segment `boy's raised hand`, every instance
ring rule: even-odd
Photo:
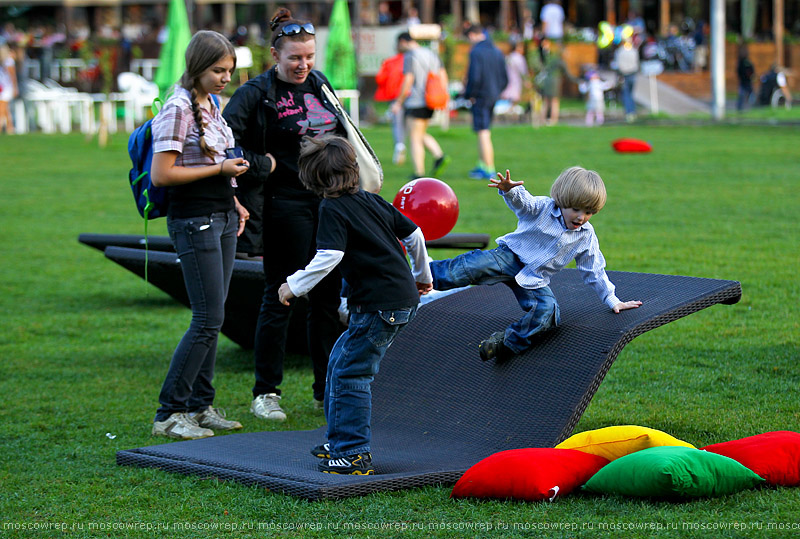
[[[490,179],[490,184],[487,185],[490,187],[494,187],[504,192],[508,192],[510,190],[514,187],[525,184],[523,181],[512,181],[510,175],[510,171],[507,169],[504,177],[501,173],[497,173],[498,178],[496,179],[494,178]]]

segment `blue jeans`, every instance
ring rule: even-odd
[[[166,420],[172,413],[198,411],[212,405],[215,393],[212,383],[214,372],[218,335],[224,320],[224,308],[234,264],[238,215],[235,210],[195,218],[179,219],[168,217],[167,224],[170,237],[178,255],[192,311],[192,319],[189,327],[175,350],[159,396],[160,406],[155,417],[156,421]]]
[[[624,109],[626,114],[635,114],[636,108],[633,96],[634,87],[636,79],[636,74],[624,75],[622,91],[622,97]]]
[[[378,371],[380,362],[399,331],[403,327],[415,317],[416,306],[406,308],[373,312],[351,312],[348,330],[341,335],[335,344],[328,363],[325,404],[325,413],[328,426],[327,435],[331,450],[331,457],[336,458],[370,451],[371,431],[371,383]]]
[[[505,331],[504,344],[515,353],[519,354],[530,347],[535,335],[557,326],[560,322],[559,306],[551,290],[547,286],[535,289],[527,289],[518,285],[513,277],[525,267],[518,258],[508,247],[502,245],[494,249],[486,251],[474,250],[451,259],[434,261],[430,265],[433,276],[433,286],[435,290],[445,290],[468,285],[492,284],[503,283],[511,289],[525,314],[520,320],[508,326]]]
[[[753,90],[752,83],[746,84],[742,84],[740,83],[738,88],[737,107],[737,111],[742,111],[746,105],[748,106],[752,105]]]
[[[405,144],[405,117],[402,111],[397,114],[392,113],[391,110],[387,113],[391,120],[391,126],[394,145],[401,144]]]

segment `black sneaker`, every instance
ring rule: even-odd
[[[311,450],[311,454],[317,458],[326,459],[330,459],[330,443],[325,443],[315,447]]]
[[[367,452],[336,459],[326,459],[320,462],[318,466],[319,471],[330,474],[353,475],[374,475],[374,469],[372,466],[371,454]]]
[[[510,358],[514,353],[504,344],[504,331],[499,331],[494,333],[489,337],[481,342],[479,346],[479,352],[482,360],[485,361],[495,358],[500,361]]]

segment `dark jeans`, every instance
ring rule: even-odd
[[[468,285],[491,284],[503,283],[508,286],[514,294],[520,306],[525,312],[522,318],[507,327],[504,334],[504,344],[514,352],[518,354],[529,348],[537,334],[556,327],[560,321],[560,312],[556,299],[548,286],[535,289],[527,289],[518,285],[513,277],[525,267],[518,258],[508,247],[502,245],[494,249],[486,251],[476,250],[460,255],[452,259],[433,261],[430,266],[433,277],[433,286],[435,290],[447,290]]]
[[[738,88],[737,107],[737,111],[742,111],[746,105],[748,106],[752,105],[753,97],[753,90],[752,83],[744,84],[740,83]]]
[[[401,309],[362,313],[352,312],[347,330],[338,338],[331,354],[327,375],[328,381],[325,403],[325,413],[328,426],[327,435],[332,459],[370,451],[371,435],[371,383],[378,371],[380,362],[399,331],[414,318],[416,306]]]
[[[255,339],[255,385],[253,389],[253,397],[267,393],[280,393],[278,387],[282,381],[289,317],[293,307],[281,304],[278,299],[278,289],[288,276],[307,265],[316,252],[316,230],[318,222],[318,200],[297,200],[288,198],[270,197],[265,200],[263,223],[265,289],[257,324]],[[308,294],[309,300],[307,322],[308,345],[314,372],[313,394],[315,399],[323,401],[328,358],[333,346],[341,331],[337,310],[340,303],[341,277],[339,270],[335,269]]]
[[[238,223],[238,213],[233,211],[186,219],[175,219],[168,217],[167,224],[170,237],[178,255],[192,311],[191,323],[175,351],[159,396],[160,406],[155,417],[156,421],[163,421],[176,412],[190,412],[204,409],[212,404],[215,392],[212,383],[214,372],[218,335],[224,320],[224,308],[234,264]]]

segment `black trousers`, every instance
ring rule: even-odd
[[[307,265],[316,253],[316,231],[318,223],[319,199],[295,199],[276,196],[265,198],[263,225],[265,287],[255,335],[255,385],[253,389],[253,397],[270,392],[280,394],[279,386],[283,377],[283,367],[289,319],[293,307],[281,304],[278,299],[278,289],[288,276]],[[307,329],[309,354],[312,360],[314,373],[313,392],[315,400],[323,400],[326,374],[329,355],[341,331],[337,310],[340,302],[342,282],[340,272],[335,269],[308,294]]]

